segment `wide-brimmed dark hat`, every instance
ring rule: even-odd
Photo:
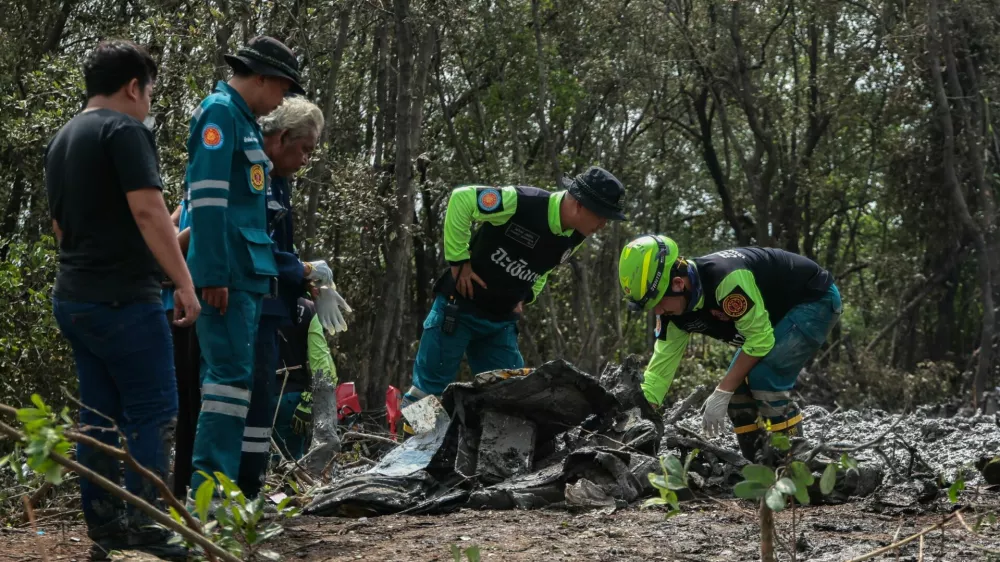
[[[294,53],[280,41],[268,36],[259,36],[250,40],[247,45],[239,49],[236,55],[224,54],[225,61],[234,69],[240,69],[263,75],[283,77],[289,79],[292,83],[291,92],[298,94],[305,94],[304,90],[300,84],[301,79],[299,71],[298,61]]]
[[[599,167],[594,166],[574,178],[565,177],[560,179],[561,186],[569,191],[572,196],[581,202],[583,206],[596,214],[611,220],[627,220],[623,210],[622,201],[625,191],[622,183],[611,173]]]

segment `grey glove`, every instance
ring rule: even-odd
[[[321,286],[319,289],[319,295],[316,301],[316,310],[321,324],[328,332],[333,333],[347,330],[347,325],[342,312],[353,312],[350,307],[337,291],[334,284],[330,282],[329,286]]]
[[[728,405],[734,393],[731,391],[726,391],[716,388],[712,395],[708,398],[704,404],[703,417],[703,429],[705,436],[710,438],[721,434],[725,429],[726,425]]]

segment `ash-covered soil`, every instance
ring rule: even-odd
[[[302,517],[288,522],[286,531],[272,545],[287,561],[452,561],[450,545],[478,546],[483,560],[534,562],[555,560],[612,562],[669,561],[757,561],[759,531],[752,503],[730,499],[713,501],[704,499],[683,503],[683,514],[666,520],[662,512],[631,507],[608,515],[599,511],[572,513],[560,510],[510,511],[464,511],[442,516],[414,516],[398,515],[365,519]],[[945,499],[909,513],[859,502],[833,506],[804,507],[797,510],[798,561],[823,562],[850,560],[938,523],[951,509]],[[46,560],[86,560],[87,541],[80,525],[48,527],[40,538],[26,532],[0,531],[0,561],[27,561]],[[926,535],[923,547],[923,561],[974,561],[991,559],[987,549],[1000,553],[1000,532],[987,526],[976,536],[956,523],[943,534],[939,530]],[[984,512],[998,510],[999,494],[967,490],[960,503]],[[901,548],[899,560],[916,561],[920,556],[920,541],[915,541]],[[791,511],[777,514],[778,533],[791,537]],[[895,552],[874,560],[897,560]],[[976,517],[970,513],[965,520],[972,526]],[[786,552],[779,560],[792,560]]]

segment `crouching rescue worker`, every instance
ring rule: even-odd
[[[727,413],[732,422],[742,454],[753,462],[762,445],[765,428],[793,436],[801,435],[801,413],[789,394],[802,368],[824,342],[842,313],[841,297],[830,273],[805,257],[776,248],[735,248],[687,260],[679,255],[678,245],[667,236],[653,235],[636,238],[621,251],[619,266],[620,285],[632,311],[653,311],[657,317],[654,353],[644,373],[643,390],[648,401],[658,408],[668,390],[692,333],[700,333],[739,347],[726,374],[704,405],[703,428],[708,437],[723,431]]]
[[[291,324],[285,326],[280,330],[279,345],[281,362],[277,374],[278,389],[284,388],[280,398],[276,395],[274,400],[277,410],[275,425],[275,439],[283,455],[296,460],[301,459],[307,449],[313,421],[313,390],[321,384],[320,379],[324,379],[330,388],[335,388],[338,381],[336,370],[315,305],[311,300],[300,298]],[[337,418],[335,401],[331,412],[323,412],[335,423]]]
[[[201,352],[201,407],[193,447],[192,475],[189,496],[193,496],[204,479],[202,472],[211,476],[218,472],[237,482],[243,453],[269,444],[257,430],[246,433],[253,386],[254,345],[263,297],[271,292],[278,272],[266,223],[266,195],[272,163],[264,151],[264,140],[256,118],[268,114],[280,105],[289,89],[300,92],[296,56],[284,45],[271,37],[257,37],[235,55],[225,57],[235,73],[228,83],[220,81],[193,113],[187,145],[189,159],[185,183],[191,227],[187,260],[196,286],[200,289],[203,311],[195,328]]]
[[[455,189],[450,196],[445,219],[444,236],[445,256],[450,266],[435,284],[436,299],[423,325],[423,331],[412,374],[412,385],[403,398],[404,407],[430,394],[438,395],[456,378],[462,357],[467,354],[472,374],[501,369],[518,369],[525,365],[517,344],[517,324],[523,305],[533,303],[544,286],[551,270],[568,260],[588,236],[604,227],[608,220],[625,220],[622,210],[623,184],[610,173],[598,167],[592,167],[572,180],[563,180],[564,190],[553,192],[526,186],[509,187],[467,186]],[[483,222],[470,241],[470,231],[473,220]]]

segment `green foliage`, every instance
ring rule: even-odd
[[[942,134],[926,74],[926,6],[875,0],[867,5],[806,0],[787,12],[787,3],[771,1],[747,10],[742,3],[657,5],[643,2],[540,3],[541,62],[529,3],[408,1],[417,39],[433,27],[435,49],[417,103],[424,113],[413,156],[414,190],[402,194],[396,183],[398,41],[393,13],[374,4],[319,0],[284,10],[266,2],[31,2],[0,0],[5,47],[0,59],[0,125],[0,210],[0,238],[14,253],[45,248],[50,261],[12,276],[9,258],[0,268],[0,400],[23,403],[33,391],[50,400],[61,385],[74,385],[71,358],[47,307],[54,266],[42,160],[45,144],[84,104],[80,63],[99,37],[129,37],[148,46],[160,68],[152,102],[165,196],[170,207],[181,200],[189,119],[195,104],[229,73],[220,57],[259,33],[278,33],[300,54],[305,89],[327,114],[327,136],[293,192],[299,246],[308,257],[327,259],[336,270],[338,287],[355,309],[351,331],[333,337],[342,380],[357,380],[367,400],[380,398],[387,384],[403,385],[432,295],[429,288],[445,266],[442,229],[449,189],[465,183],[524,184],[556,189],[556,174],[576,174],[593,163],[611,169],[627,186],[627,221],[592,235],[568,266],[554,270],[542,299],[526,307],[522,324],[526,361],[533,365],[564,356],[593,374],[608,360],[653,349],[649,317],[624,313],[614,270],[622,243],[636,233],[669,232],[688,257],[743,243],[791,248],[832,270],[845,301],[845,314],[830,341],[842,341],[814,370],[824,371],[837,404],[902,408],[952,395],[964,387],[951,362],[963,367],[977,345],[982,311],[975,252],[929,292],[870,353],[863,350],[956,250],[966,233],[941,195]],[[961,127],[956,158],[960,182],[978,194],[967,131],[995,131],[1000,40],[991,25],[991,2],[943,2],[942,14],[958,48],[960,96],[949,96],[956,112],[973,100],[984,100],[983,123]],[[733,351],[695,337],[667,400],[697,384],[717,382]],[[371,299],[385,280],[406,279],[403,301],[398,319],[376,333],[379,299]],[[413,252],[389,264],[389,249],[397,246],[401,218],[413,243]],[[997,188],[997,158],[984,160],[986,188]],[[343,50],[338,52],[338,20],[345,12],[350,21]],[[413,217],[397,217],[398,201],[417,200]],[[969,197],[969,212],[978,219],[987,215],[979,198]],[[369,374],[369,363],[391,356],[390,367]]]
[[[253,500],[248,500],[238,486],[221,472],[215,472],[214,479],[203,471],[198,471],[205,479],[195,492],[194,514],[203,525],[204,530],[209,539],[228,552],[244,560],[279,560],[279,555],[263,546],[285,531],[280,522],[263,520],[267,499],[263,493]],[[289,506],[295,496],[287,496],[275,508],[282,519],[296,517],[299,513],[299,508]],[[180,523],[184,523],[182,516],[171,507],[171,518]],[[176,537],[176,542],[185,542],[184,538]]]
[[[648,477],[652,485],[658,490],[660,497],[647,499],[641,507],[645,508],[656,506],[668,506],[672,509],[665,515],[667,519],[680,513],[679,499],[676,492],[688,488],[688,469],[692,461],[697,455],[700,450],[696,449],[688,453],[683,466],[677,457],[670,454],[660,457],[661,473],[650,473]]]
[[[65,436],[65,429],[74,424],[68,415],[68,408],[64,408],[58,415],[46,404],[38,394],[32,394],[31,400],[35,407],[18,409],[17,418],[22,423],[26,441],[24,452],[27,457],[28,466],[35,472],[43,475],[47,481],[57,484],[62,483],[62,466],[49,458],[50,454],[65,456],[72,446]]]
[[[838,403],[847,408],[859,408],[874,407],[898,410],[911,410],[922,404],[931,403],[953,395],[961,381],[960,373],[953,363],[942,361],[937,362],[921,361],[911,373],[887,366],[873,356],[861,355],[856,364],[847,363],[832,365],[825,377],[833,387]]]
[[[450,547],[451,554],[454,562],[462,562],[463,553],[468,561],[469,562],[480,562],[481,558],[480,548],[478,546],[474,545],[463,550],[462,548],[455,544],[451,544]]]
[[[745,479],[734,486],[734,495],[740,498],[754,500],[764,498],[767,505],[776,513],[786,509],[788,498],[793,498],[801,504],[806,505],[810,503],[808,489],[815,484],[815,478],[804,462],[797,460],[790,460],[775,470],[768,466],[753,464],[745,466],[741,472]],[[857,461],[844,453],[838,461],[827,465],[820,479],[820,492],[824,495],[830,494],[835,486],[838,470],[857,470]],[[771,447],[784,451],[790,448],[787,436],[780,434],[771,434]]]
[[[4,374],[0,379],[0,402],[11,404],[25,403],[30,393],[37,393],[45,400],[50,401],[61,395],[60,386],[76,389],[76,378],[72,370],[72,355],[53,318],[49,296],[56,269],[56,256],[53,238],[46,237],[36,244],[14,243],[10,245],[7,261],[0,261],[0,369]]]

